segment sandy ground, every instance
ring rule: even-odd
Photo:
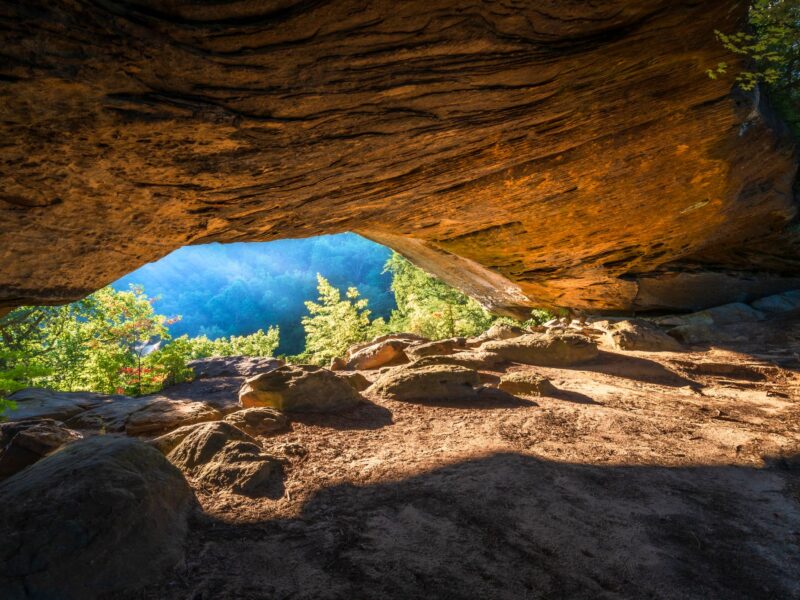
[[[198,488],[201,511],[193,524],[185,564],[159,585],[134,597],[168,599],[403,599],[650,598],[789,599],[800,597],[800,318],[742,331],[737,342],[687,353],[604,353],[597,361],[577,369],[552,369],[512,366],[545,374],[562,391],[554,398],[508,398],[436,405],[411,404],[370,398],[371,402],[343,415],[295,419],[291,432],[261,441],[288,461],[283,482],[277,482],[271,497],[254,499]],[[499,373],[485,372],[487,382]]]

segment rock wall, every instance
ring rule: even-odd
[[[732,91],[732,80],[711,81],[703,71],[720,60],[735,63],[714,39],[713,30],[739,29],[747,3],[732,0],[565,2],[554,0],[479,2],[460,0],[356,1],[243,0],[227,3],[138,1],[4,0],[0,1],[3,59],[0,63],[0,162],[0,307],[72,301],[183,245],[217,241],[259,241],[351,230],[388,244],[497,310],[518,313],[533,305],[612,311],[696,308],[797,287],[800,282],[800,237],[792,188],[796,167],[795,149],[760,97]]]

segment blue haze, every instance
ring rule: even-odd
[[[351,233],[311,238],[255,243],[214,244],[184,247],[153,263],[144,266],[112,284],[115,289],[127,290],[130,284],[141,284],[148,295],[161,297],[155,302],[156,312],[170,316],[181,315],[181,320],[169,327],[172,336],[204,334],[211,338],[223,336],[248,334],[277,324],[282,332],[279,353],[294,354],[303,350],[305,336],[299,320],[306,312],[304,301],[316,299],[316,274],[320,273],[340,289],[355,285],[368,300],[373,317],[388,316],[395,307],[394,297],[390,289],[391,276],[382,272],[391,250]]]

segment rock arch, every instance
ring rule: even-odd
[[[27,303],[58,303],[77,299],[182,245],[215,241],[265,240],[353,230],[395,248],[497,310],[515,313],[535,305],[618,311],[695,308],[800,285],[794,146],[761,98],[732,91],[732,82],[708,80],[703,69],[728,57],[714,39],[713,30],[740,28],[745,4],[731,0],[608,2],[417,0],[400,2],[245,0],[217,3],[137,1],[3,0],[0,79],[3,175],[0,196],[0,309]]]

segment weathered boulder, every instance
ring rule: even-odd
[[[250,377],[260,373],[272,370],[285,364],[284,360],[269,357],[230,356],[232,357],[212,357],[193,360],[186,365],[194,371],[196,379],[201,379],[225,377]]]
[[[765,297],[757,300],[751,303],[751,307],[760,312],[772,315],[797,311],[800,310],[800,289]]]
[[[166,456],[170,461],[201,485],[227,488],[236,493],[247,495],[260,495],[266,491],[281,471],[281,461],[264,453],[255,439],[240,429],[227,422],[220,421],[192,426],[183,432],[182,438]],[[162,448],[168,445],[163,440],[155,443]],[[170,443],[177,437],[172,435]]]
[[[405,342],[409,345],[417,343],[424,343],[430,341],[429,339],[419,335],[410,333],[404,333],[393,333],[377,336],[371,340],[357,343],[349,347],[344,358],[348,361],[354,354],[367,347],[387,341]]]
[[[0,478],[7,477],[34,463],[66,444],[82,438],[82,434],[66,427],[63,423],[50,419],[30,419],[28,420],[0,423]]]
[[[266,436],[287,430],[289,427],[289,422],[285,415],[279,411],[272,408],[264,407],[258,407],[254,408],[248,408],[231,413],[224,418],[224,422],[228,423],[253,436]]]
[[[440,355],[426,356],[415,360],[407,366],[411,368],[416,368],[433,365],[457,365],[478,370],[491,369],[503,362],[503,358],[497,353],[480,350],[474,350],[472,351],[463,351],[448,355]]]
[[[80,413],[98,406],[112,402],[129,400],[127,396],[111,395],[112,396],[90,392],[60,392],[42,388],[26,388],[13,393],[8,397],[16,403],[17,408],[7,413],[8,420],[24,420],[34,418],[47,418],[64,421]]]
[[[527,333],[526,330],[521,327],[502,322],[493,324],[491,327],[477,337],[468,340],[468,345],[473,346],[479,345],[487,341],[494,340],[501,340],[515,338]]]
[[[49,598],[63,600],[91,600],[124,591],[130,593],[159,579],[182,559],[188,517],[194,505],[193,494],[182,474],[154,449],[137,440],[110,436],[99,436],[73,443],[43,459],[0,484],[0,590],[4,599]]]
[[[140,409],[130,414],[125,422],[125,432],[129,435],[152,435],[182,426],[202,422],[218,420],[222,418],[222,414],[216,409],[203,402],[171,400],[166,398],[156,397],[147,397],[150,401]]]
[[[512,372],[502,375],[498,387],[500,389],[514,395],[547,396],[553,395],[557,390],[548,379],[538,374],[526,372]]]
[[[371,385],[371,381],[364,375],[356,371],[342,371],[337,373],[337,375],[349,383],[356,391],[360,392],[366,390]]]
[[[576,334],[565,333],[561,334],[528,334],[510,339],[486,342],[480,348],[485,351],[496,353],[506,361],[532,365],[562,367],[578,364],[595,358],[598,354],[597,345],[587,337]]]
[[[415,402],[450,400],[468,400],[477,398],[476,387],[480,385],[479,375],[476,370],[454,365],[434,365],[415,367],[409,365],[394,369],[381,375],[369,389],[369,392],[385,397],[397,400]]]
[[[614,349],[620,350],[654,352],[666,351],[675,352],[679,351],[683,348],[677,340],[655,325],[642,319],[620,321],[609,325],[605,338],[607,343]]]
[[[377,369],[386,366],[402,364],[409,361],[404,350],[409,346],[409,342],[405,340],[391,338],[376,342],[352,352],[348,350],[348,359],[346,363],[346,368],[353,370],[366,370]]]
[[[359,394],[348,382],[327,369],[315,366],[302,366],[288,365],[266,373],[247,379],[239,391],[239,402],[245,408],[265,406],[288,412],[329,412],[347,409],[355,406],[362,400]]]
[[[444,339],[411,346],[406,351],[407,355],[413,360],[427,356],[452,354],[458,351],[466,348],[466,339],[462,337],[456,337],[454,338]]]

